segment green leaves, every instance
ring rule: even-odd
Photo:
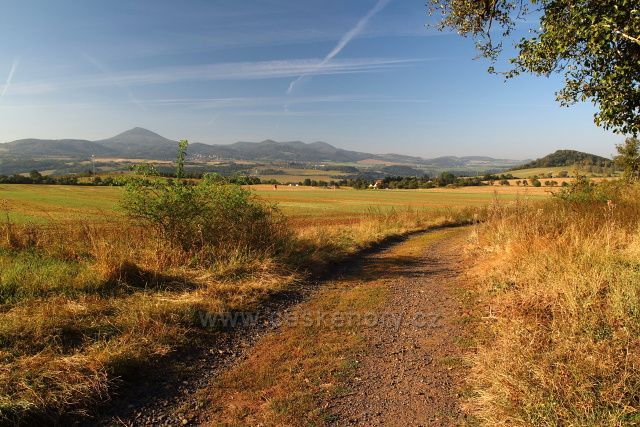
[[[121,209],[133,220],[154,231],[169,244],[188,253],[199,252],[205,257],[215,258],[215,254],[231,248],[246,250],[263,250],[274,246],[284,235],[278,225],[279,217],[272,206],[263,203],[254,197],[252,192],[238,185],[230,184],[218,174],[206,174],[201,181],[183,180],[187,141],[181,141],[178,150],[176,165],[176,179],[166,180],[157,176],[157,172],[149,165],[141,165],[136,171],[144,177],[134,177],[128,181],[120,205]],[[156,178],[148,179],[149,175]]]
[[[640,178],[640,141],[636,138],[627,138],[624,144],[615,146],[619,154],[615,158],[616,163],[623,168],[626,180],[636,180]]]
[[[176,177],[181,180],[184,176],[184,164],[187,152],[186,152],[188,145],[188,140],[181,140],[178,145],[178,148],[176,160]]]
[[[495,62],[503,50],[502,40],[497,42],[492,38],[495,28],[502,28],[502,38],[509,38],[519,20],[529,16],[535,20],[540,14],[540,30],[514,43],[518,53],[511,61],[512,67],[505,75],[509,79],[526,72],[548,77],[551,73],[562,73],[565,78],[565,86],[556,95],[561,105],[566,106],[579,102],[590,101],[599,109],[593,120],[597,125],[618,133],[637,135],[640,131],[640,6],[636,0],[438,0],[429,0],[429,13],[442,15],[442,19],[438,26],[441,30],[450,28],[465,36],[470,36],[475,39],[481,56]]]

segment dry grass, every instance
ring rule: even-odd
[[[298,225],[296,229],[298,238],[302,245],[297,247],[295,253],[291,254],[291,258],[302,257],[302,263],[315,269],[319,266],[321,270],[326,264],[341,260],[360,250],[366,249],[390,236],[403,235],[410,232],[439,226],[454,225],[468,223],[478,219],[483,214],[481,209],[453,209],[427,210],[403,209],[381,210],[372,208],[366,213],[362,214],[348,225],[334,225],[321,222],[317,223],[312,226]]]
[[[482,345],[472,362],[474,366],[472,383],[478,393],[469,402],[469,407],[489,425],[628,425],[640,423],[640,208],[639,187],[630,188],[612,205],[593,203],[571,204],[557,200],[542,203],[518,202],[490,208],[487,223],[478,226],[474,254],[477,260],[473,273],[488,304],[485,314],[488,331],[492,336],[488,344]]]
[[[44,415],[73,410],[81,411],[91,402],[105,397],[113,378],[123,376],[168,353],[177,345],[185,343],[188,332],[196,323],[198,309],[219,312],[245,308],[294,281],[295,275],[276,265],[273,257],[260,258],[257,254],[233,253],[219,265],[208,267],[194,262],[194,255],[171,248],[148,232],[132,225],[55,224],[47,226],[5,225],[0,260],[4,267],[0,275],[1,310],[0,315],[0,416],[15,420],[30,414]],[[241,277],[248,268],[253,274],[232,288],[227,277]]]
[[[107,400],[117,378],[124,380],[183,345],[190,344],[199,325],[198,312],[222,314],[233,311],[250,311],[275,294],[287,288],[310,272],[321,271],[329,265],[390,236],[438,225],[470,221],[472,211],[406,211],[371,211],[349,224],[304,226],[299,223],[294,230],[282,229],[290,236],[287,245],[262,251],[245,251],[241,243],[224,249],[225,256],[216,255],[214,263],[208,256],[171,247],[148,230],[123,222],[55,222],[37,225],[4,223],[0,228],[0,402],[0,423],[54,418],[59,414],[83,413],[94,402]]]

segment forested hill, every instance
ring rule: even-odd
[[[565,166],[572,166],[577,164],[588,165],[609,166],[612,164],[612,160],[601,156],[574,150],[557,150],[556,152],[514,168],[511,170],[527,169],[544,167]]]

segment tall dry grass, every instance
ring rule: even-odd
[[[387,237],[433,226],[467,222],[473,217],[472,211],[400,211],[384,212],[372,210],[348,225],[298,225],[292,229],[286,220],[271,222],[273,243],[257,247],[236,239],[211,246],[201,245],[194,250],[173,246],[152,230],[125,221],[98,223],[61,222],[37,225],[3,223],[0,229],[0,423],[55,419],[60,414],[84,413],[93,403],[107,401],[116,379],[125,380],[181,347],[192,345],[200,324],[198,312],[221,313],[254,310],[265,300],[305,278],[309,272],[317,272]]]
[[[390,237],[403,235],[416,231],[435,227],[468,224],[477,221],[483,217],[483,209],[472,208],[454,209],[449,208],[433,210],[408,209],[398,209],[384,210],[376,208],[370,208],[359,216],[354,218],[347,224],[332,225],[322,221],[318,224],[311,222],[297,223],[295,228],[296,244],[288,255],[289,260],[304,268],[308,268],[315,271],[324,269],[328,264],[337,262],[350,256],[359,251],[365,250],[381,242]]]
[[[556,200],[540,203],[517,202],[506,205],[496,205],[489,209],[487,222],[477,227],[473,252],[477,260],[473,272],[487,305],[484,319],[489,338],[472,359],[473,371],[472,384],[478,393],[469,402],[470,409],[488,425],[640,425],[640,187],[633,186],[617,192],[611,202],[576,202]]]

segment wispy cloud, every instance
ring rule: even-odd
[[[278,110],[269,111],[253,110],[233,112],[229,114],[236,116],[263,117],[273,117],[280,118],[284,116],[289,117],[337,117],[354,116],[366,114],[367,112],[361,110],[346,112],[340,112],[328,110],[326,111],[319,110],[309,111],[301,111],[285,112]]]
[[[380,104],[395,103],[427,103],[432,102],[428,99],[416,98],[402,98],[374,96],[370,95],[344,94],[342,95],[306,96],[288,97],[284,96],[264,97],[236,97],[214,98],[178,98],[148,99],[139,101],[147,105],[159,107],[172,107],[176,106],[200,109],[264,107],[277,106],[282,105],[284,101],[290,106],[296,105],[313,104],[323,104],[362,103]]]
[[[112,79],[117,82],[117,79],[114,79],[114,74],[109,69],[108,67],[103,64],[93,57],[86,54],[87,53],[82,53],[83,58],[99,70],[108,79]],[[130,88],[125,84],[120,83],[115,83],[119,86],[125,91],[129,100],[135,105],[139,108],[144,111],[146,110],[144,106],[133,94]]]
[[[327,65],[333,59],[348,45],[350,41],[362,32],[371,18],[372,18],[389,4],[391,0],[378,0],[375,6],[363,17],[362,17],[354,27],[346,33],[342,37],[337,44],[325,57],[318,65],[316,69],[311,70],[298,76],[295,80],[291,82],[286,93],[290,94],[295,90],[296,85],[306,78],[314,74],[318,74],[316,71]]]
[[[205,108],[225,107],[242,107],[280,105],[285,100],[285,96],[277,96],[273,97],[236,97],[214,98],[184,98],[154,99],[142,100],[149,105],[162,106],[189,106]],[[340,102],[348,102],[366,99],[366,97],[355,95],[329,95],[325,96],[311,96],[290,98],[289,104],[304,104]]]
[[[378,72],[392,68],[404,67],[424,59],[368,58],[334,60],[330,64],[320,59],[300,59],[206,64],[172,67],[164,67],[134,71],[112,72],[107,70],[99,75],[89,76],[78,76],[73,79],[50,81],[27,82],[14,85],[12,92],[24,94],[34,94],[40,91],[49,92],[56,90],[101,87],[124,87],[165,84],[194,81],[235,80],[253,80],[296,77],[304,74],[329,75]]]
[[[3,98],[10,87],[12,83],[13,78],[18,65],[18,60],[14,60],[12,64],[7,78],[0,92],[0,100]]]

